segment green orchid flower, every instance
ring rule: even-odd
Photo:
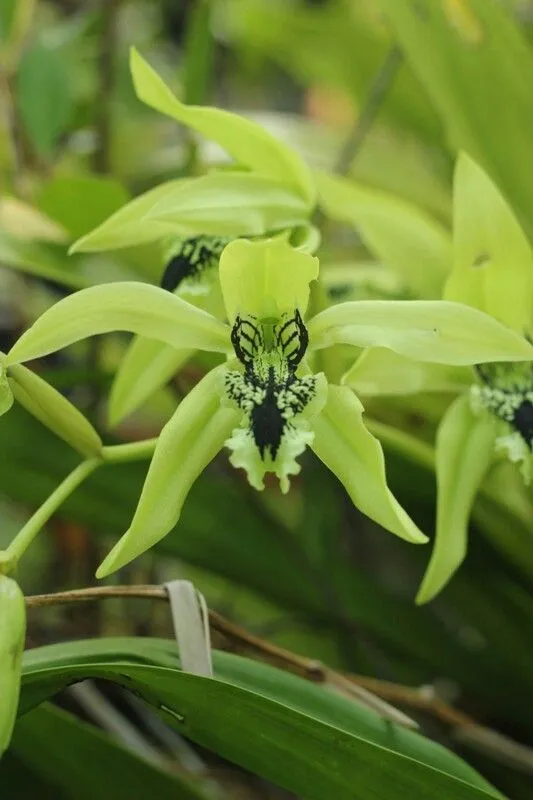
[[[364,352],[343,378],[343,384],[364,395],[402,395],[420,391],[449,392],[458,395],[448,408],[438,427],[436,437],[437,516],[435,541],[431,559],[417,596],[417,603],[426,603],[440,593],[466,556],[468,523],[475,497],[490,467],[498,459],[506,457],[517,465],[525,481],[530,481],[533,441],[533,364],[530,359],[503,362],[498,360],[476,365],[474,371],[440,364],[430,365],[381,348],[373,348]],[[530,245],[512,210],[490,178],[469,156],[463,153],[458,159],[454,179],[453,261],[442,291],[444,299],[467,304],[488,314],[515,332],[528,344],[533,334],[533,257]]]
[[[91,287],[63,299],[43,314],[14,346],[6,358],[9,365],[44,355],[92,334],[123,330],[157,339],[173,346],[224,353],[227,361],[211,370],[186,396],[160,434],[132,524],[101,565],[97,576],[105,576],[132,560],[168,533],[176,524],[189,489],[203,469],[223,447],[229,448],[231,464],[244,469],[251,485],[261,490],[266,472],[277,475],[282,491],[288,491],[291,477],[299,473],[298,458],[308,446],[341,481],[358,509],[387,529],[413,544],[427,539],[394,498],[387,485],[383,453],[379,441],[365,428],[362,404],[349,387],[332,384],[323,373],[312,371],[317,352],[336,344],[387,347],[404,356],[442,364],[469,364],[522,359],[533,356],[533,346],[497,321],[475,309],[454,302],[426,301],[368,301],[339,303],[306,320],[310,283],[318,277],[318,259],[289,246],[286,235],[263,241],[234,240],[222,252],[219,271],[227,324],[173,294],[151,285],[127,282]]]

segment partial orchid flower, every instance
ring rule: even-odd
[[[161,432],[132,524],[101,565],[97,575],[105,576],[132,560],[167,534],[178,521],[185,498],[196,478],[223,447],[229,448],[231,464],[244,469],[252,486],[261,490],[266,472],[277,475],[282,491],[288,491],[291,477],[301,471],[297,460],[308,445],[342,482],[355,505],[376,522],[407,541],[418,543],[427,540],[391,493],[386,481],[384,458],[380,443],[365,427],[361,402],[349,387],[337,385],[312,369],[316,351],[341,343],[362,347],[385,346],[402,355],[438,363],[463,365],[493,361],[521,360],[533,356],[533,345],[481,311],[453,302],[425,301],[370,301],[339,303],[306,320],[310,283],[318,276],[318,259],[290,247],[285,234],[265,241],[234,240],[223,250],[219,272],[228,325],[173,294],[146,284],[127,282],[90,287],[60,301],[43,314],[6,355],[8,366],[44,355],[90,335],[120,330],[154,338],[171,345],[226,354],[227,361],[208,372],[184,399]]]
[[[513,362],[496,360],[474,366],[474,370],[434,364],[429,365],[380,348],[372,348],[364,352],[341,381],[363,395],[400,395],[423,391],[450,392],[457,395],[440,423],[436,437],[437,512],[435,541],[431,559],[417,596],[417,602],[424,603],[434,598],[448,582],[466,556],[468,523],[475,497],[491,465],[503,456],[516,464],[526,482],[530,481],[533,444],[533,364],[529,358]],[[462,153],[457,162],[454,181],[453,257],[450,271],[442,290],[444,299],[463,303],[487,313],[529,343],[533,334],[533,257],[530,245],[511,208],[489,176],[466,154]],[[440,245],[439,250],[442,256],[448,247]]]

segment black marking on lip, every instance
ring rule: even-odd
[[[178,244],[165,268],[161,281],[161,288],[173,292],[185,279],[199,279],[206,269],[217,266],[224,247],[232,240],[228,237],[206,236],[189,237]]]
[[[304,356],[308,345],[308,332],[297,309],[293,316],[281,322],[273,328],[273,350],[280,355],[279,367],[261,364],[261,357],[266,355],[264,334],[260,323],[253,317],[247,318],[237,317],[231,331],[231,340],[237,357],[244,367],[244,374],[236,372],[228,373],[226,384],[227,393],[249,416],[251,433],[262,459],[269,453],[273,461],[276,457],[284,434],[292,426],[290,420],[304,409],[315,393],[316,383],[314,376],[296,377],[296,371]]]

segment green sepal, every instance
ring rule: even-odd
[[[230,171],[210,173],[170,189],[147,211],[142,224],[153,222],[167,226],[171,225],[177,235],[209,234],[228,236],[262,235],[270,231],[276,231],[304,225],[309,215],[309,208],[301,197],[284,184],[270,177],[247,172]]]
[[[228,327],[219,320],[171,293],[150,285],[138,282],[118,282],[91,287],[80,291],[59,301],[38,318],[32,326],[22,336],[7,355],[6,361],[8,365],[37,358],[93,335],[114,331],[127,331],[159,340],[180,348],[224,352],[230,348]]]
[[[308,322],[311,349],[318,349],[337,344],[347,344],[363,347],[379,346],[388,348],[402,355],[423,361],[461,366],[492,361],[510,361],[531,360],[533,356],[533,347],[526,339],[488,315],[470,306],[448,301],[388,301],[378,300],[340,303],[321,312]]]
[[[469,386],[472,381],[472,374],[469,369],[441,364],[433,364],[414,360],[398,354],[387,348],[373,347],[365,350],[346,373],[342,377],[341,384],[350,386],[356,393],[366,395],[403,395],[421,392],[458,392]]]
[[[317,278],[319,266],[318,259],[306,253],[291,247],[282,235],[271,239],[255,242],[244,240],[236,240],[227,245],[221,256],[219,270],[221,288],[228,319],[232,324],[238,314],[254,316],[261,320],[271,319],[278,320],[286,313],[293,314],[296,308],[304,315],[309,299],[309,283]]]
[[[186,396],[160,434],[131,526],[114,547],[100,566],[96,574],[98,578],[105,577],[131,561],[168,534],[178,521],[183,504],[192,485],[203,470],[221,449],[233,428],[238,424],[241,415],[233,409],[221,406],[222,374],[225,367],[218,367],[208,373]]]
[[[17,583],[6,575],[0,575],[0,755],[6,750],[10,742],[16,719],[20,686],[22,653],[24,648],[26,625],[26,617],[24,597]]]
[[[453,270],[446,284],[445,298],[466,303],[488,313],[505,324],[523,334],[531,330],[533,306],[533,255],[530,245],[511,208],[489,176],[465,153],[461,153],[456,166],[454,182],[454,261]]]
[[[455,400],[442,419],[437,434],[436,449],[437,506],[436,534],[430,561],[415,601],[422,604],[430,601],[442,590],[462,562],[466,554],[468,522],[474,499],[486,472],[494,458],[494,448],[497,431],[497,421],[487,413],[477,416],[473,413],[468,395],[463,395]]]
[[[363,421],[364,408],[350,388],[329,385],[327,404],[314,422],[315,436],[311,446],[315,453],[343,484],[354,504],[361,511],[389,531],[412,543],[425,543],[427,539],[399,504],[387,485],[383,452],[380,443],[366,428]]]
[[[15,399],[31,414],[57,435],[64,440],[80,453],[88,458],[100,456],[102,442],[97,432],[84,416],[70,401],[38,375],[20,364],[14,364],[9,367],[9,382]]]
[[[185,105],[178,100],[155,71],[140,55],[134,47],[130,50],[130,66],[135,90],[139,99],[158,111],[186,125],[207,138],[215,141],[234,158],[236,162],[291,187],[312,207],[315,201],[316,191],[312,174],[299,155],[290,148],[278,141],[253,121],[219,108]]]
[[[127,416],[135,411],[155,392],[166,385],[172,377],[186,362],[195,351],[179,349],[160,341],[137,336],[131,343],[120,363],[110,391],[108,407],[108,423],[113,427],[117,425]]]
[[[320,204],[327,215],[333,219],[349,223],[355,227],[370,252],[403,279],[403,283],[423,299],[436,299],[440,297],[443,284],[451,268],[452,256],[452,244],[450,235],[441,225],[422,210],[404,199],[374,188],[362,185],[341,176],[318,171],[316,175]]]

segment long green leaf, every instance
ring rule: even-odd
[[[144,761],[118,744],[112,737],[53,706],[45,704],[19,719],[15,731],[11,749],[24,765],[73,800],[93,800],[97,797],[101,800],[141,800],[150,794],[162,800],[205,800],[205,795],[177,773],[166,772],[154,764]],[[2,768],[0,764],[0,780],[2,780]]]
[[[89,677],[107,678],[134,690],[155,707],[186,737],[310,800],[323,800],[327,797],[366,800],[378,796],[384,800],[395,800],[400,793],[430,800],[477,800],[500,796],[481,777],[459,759],[432,742],[380,719],[372,712],[329,691],[267,666],[225,653],[215,653],[216,678],[208,679],[180,672],[172,644],[159,641],[105,640],[47,647],[27,653],[23,681],[22,709],[27,710],[67,684]]]
[[[453,147],[465,150],[485,168],[527,223],[529,233],[533,232],[533,183],[523,165],[529,163],[531,155],[531,131],[533,127],[533,97],[531,91],[531,77],[533,73],[533,58],[527,43],[511,17],[509,5],[495,0],[471,0],[400,2],[396,0],[379,0],[378,4],[385,12],[410,64],[442,118]]]

